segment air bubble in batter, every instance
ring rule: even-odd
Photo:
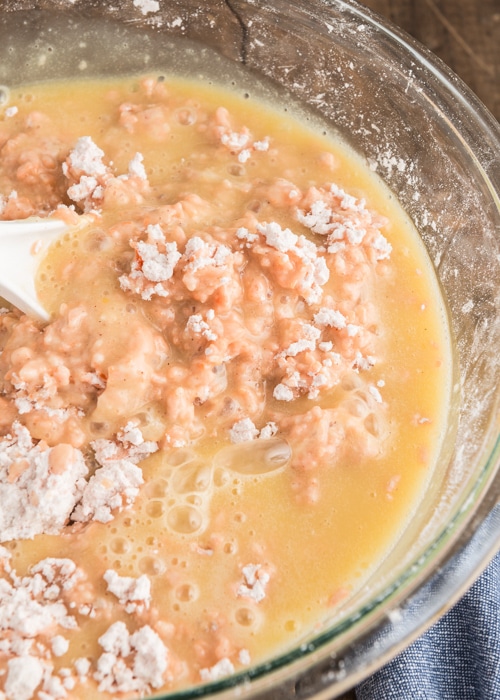
[[[255,612],[251,609],[246,607],[242,607],[237,609],[235,615],[235,619],[238,624],[244,627],[249,627],[253,626],[256,620]]]
[[[212,470],[211,465],[199,460],[197,460],[177,467],[172,476],[171,484],[176,493],[181,494],[190,494],[196,492],[205,492],[210,488],[212,481]]]
[[[140,572],[149,576],[155,576],[163,574],[166,570],[166,566],[164,562],[161,558],[157,557],[149,556],[145,556],[140,559],[139,564],[138,563]]]
[[[236,553],[238,550],[237,544],[234,542],[229,541],[231,542],[226,542],[223,547],[223,549],[224,553],[229,554],[231,555]]]
[[[189,583],[185,583],[177,587],[175,591],[175,595],[178,600],[182,602],[191,602],[197,599],[199,594],[198,590],[196,586]]]
[[[152,481],[147,484],[145,489],[148,497],[154,499],[160,499],[165,497],[168,492],[168,484],[167,479],[159,478]]]
[[[230,476],[229,472],[225,469],[221,468],[214,469],[213,477],[214,485],[219,488],[226,486],[230,480]]]
[[[153,518],[158,518],[163,515],[165,511],[165,507],[163,501],[159,500],[152,500],[147,503],[145,508],[147,515]]]
[[[199,510],[193,506],[189,505],[177,505],[170,510],[167,517],[167,522],[170,529],[179,534],[193,534],[202,528],[203,521],[203,517]]]
[[[291,448],[284,439],[275,437],[268,439],[260,439],[228,446],[220,450],[214,458],[214,466],[218,469],[224,469],[244,475],[254,476],[269,473],[287,465],[291,457]]]
[[[188,107],[184,107],[177,110],[176,111],[175,115],[179,124],[185,126],[190,126],[195,124],[197,120],[197,113],[195,109]]]
[[[364,419],[364,426],[367,431],[375,437],[377,438],[381,436],[382,431],[381,427],[380,422],[376,415],[371,413]]]
[[[110,549],[116,554],[123,554],[129,551],[131,546],[129,540],[125,538],[121,537],[116,537],[111,541],[110,545]]]

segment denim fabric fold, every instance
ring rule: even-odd
[[[387,665],[356,687],[356,700],[500,700],[500,552],[459,602],[425,633],[410,646]]]

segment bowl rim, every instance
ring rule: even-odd
[[[294,697],[332,698],[332,693],[344,692],[385,664],[389,659],[408,645],[450,608],[472,584],[500,548],[500,387],[495,402],[496,413],[489,426],[488,458],[460,509],[414,565],[418,568],[406,570],[401,577],[390,583],[367,608],[343,619],[309,643],[282,654],[276,654],[269,661],[215,682],[155,696],[167,700],[233,695],[276,700],[276,684],[294,689]],[[251,5],[257,7],[292,7],[309,15],[335,7],[369,25],[373,30],[387,38],[400,50],[408,54],[432,84],[438,84],[455,104],[461,122],[466,125],[471,142],[461,139],[489,186],[493,200],[500,211],[500,124],[466,84],[432,52],[404,31],[354,0],[309,0],[307,11],[299,0],[234,0],[232,4]],[[411,620],[411,609],[426,585],[432,592],[432,603],[418,621]],[[363,616],[368,623],[362,636],[354,635],[355,623]],[[331,646],[340,632],[345,633],[347,641],[340,650]],[[380,624],[386,625],[389,632],[385,646],[380,637]],[[456,575],[458,560],[462,561],[460,576]],[[356,669],[352,661],[351,651],[356,653]],[[424,566],[432,561],[432,571]],[[312,682],[317,685],[311,696]]]

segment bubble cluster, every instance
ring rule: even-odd
[[[349,373],[342,380],[340,387],[345,392],[344,405],[349,413],[367,433],[378,439],[382,439],[387,432],[387,428],[383,419],[383,415],[380,411],[380,405],[382,402],[382,398],[376,386],[367,386],[359,376],[354,373]]]
[[[173,451],[164,458],[161,475],[149,482],[145,491],[147,498],[144,508],[144,513],[149,520],[165,527],[169,532],[179,535],[188,536],[202,533],[208,526],[210,504],[215,490],[223,488],[231,488],[235,497],[240,493],[245,479],[258,479],[282,469],[290,462],[291,450],[287,442],[280,438],[270,438],[251,441],[238,444],[225,446],[212,457],[205,457],[193,450],[184,448]],[[234,550],[234,544],[227,543],[227,551],[231,554]]]

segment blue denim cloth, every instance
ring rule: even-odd
[[[463,598],[421,637],[391,662],[358,686],[356,696],[358,700],[500,700],[500,552]]]

